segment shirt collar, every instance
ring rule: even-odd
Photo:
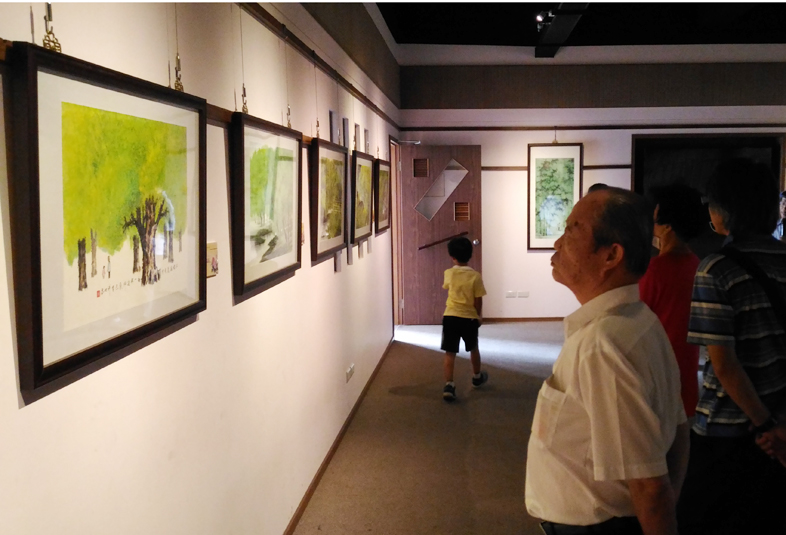
[[[471,270],[473,269],[469,266],[463,266],[455,265],[451,268],[458,270]]]
[[[566,339],[578,330],[586,325],[596,318],[602,315],[607,311],[620,305],[634,303],[640,301],[639,287],[637,283],[616,288],[608,291],[594,298],[582,306],[576,311],[566,317],[564,322]]]

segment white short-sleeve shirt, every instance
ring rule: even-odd
[[[615,516],[635,516],[626,480],[660,476],[667,473],[666,455],[675,437],[676,427],[687,420],[680,396],[679,370],[668,338],[658,318],[639,298],[638,285],[630,285],[609,291],[591,300],[565,319],[565,343],[549,377],[539,392],[528,449],[526,481],[526,506],[531,515],[548,521],[576,525],[596,524]]]

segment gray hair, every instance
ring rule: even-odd
[[[651,256],[651,247],[653,232],[653,209],[649,202],[642,196],[630,191],[614,187],[610,187],[594,194],[606,194],[606,200],[601,212],[596,215],[593,227],[593,236],[596,251],[601,247],[619,244],[624,250],[625,266],[631,274],[641,276],[646,272]]]

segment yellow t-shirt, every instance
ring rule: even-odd
[[[486,295],[486,291],[480,273],[467,266],[454,266],[444,272],[444,279],[443,288],[448,290],[448,296],[444,316],[453,316],[472,319],[478,319],[479,317],[474,306],[474,299]]]

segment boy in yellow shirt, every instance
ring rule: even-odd
[[[449,290],[443,321],[441,349],[445,351],[444,364],[444,373],[446,384],[443,390],[443,400],[451,402],[456,399],[455,386],[453,379],[455,359],[458,351],[460,340],[464,340],[465,350],[469,351],[474,375],[472,379],[473,388],[478,388],[488,380],[488,373],[481,370],[481,359],[478,347],[478,330],[482,322],[482,298],[486,293],[480,273],[471,268],[467,264],[472,256],[473,248],[472,243],[465,237],[451,239],[448,245],[448,252],[455,266],[445,271],[443,288]]]

